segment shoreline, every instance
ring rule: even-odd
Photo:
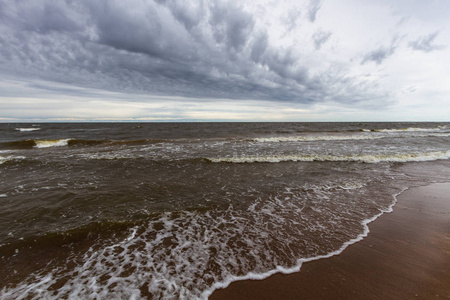
[[[245,280],[232,282],[229,286],[223,289],[216,289],[208,299],[360,299],[426,299],[437,297],[450,299],[450,195],[450,183],[433,183],[426,186],[411,188],[398,195],[393,211],[382,215],[368,224],[371,233],[360,241],[349,245],[341,254],[302,263],[300,272],[289,274],[278,273],[261,280]]]

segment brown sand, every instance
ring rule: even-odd
[[[439,183],[423,187],[413,188],[400,195],[392,213],[385,214],[369,225],[370,234],[360,242],[350,246],[339,255],[326,259],[304,263],[299,273],[287,275],[277,274],[260,281],[247,280],[235,282],[225,289],[216,290],[209,299],[381,299],[450,299],[450,183]]]

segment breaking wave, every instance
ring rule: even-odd
[[[42,128],[38,128],[34,127],[36,128],[16,128],[15,130],[22,132],[27,132],[40,130]]]
[[[261,142],[279,142],[312,141],[331,141],[352,140],[364,140],[384,138],[384,136],[357,135],[348,135],[342,136],[334,135],[336,136],[328,135],[318,135],[316,136],[298,136],[282,137],[278,137],[256,138],[252,141]]]
[[[152,144],[166,142],[166,140],[151,139],[131,140],[94,140],[80,139],[67,138],[63,139],[45,140],[31,139],[23,140],[7,142],[0,143],[0,149],[24,149],[41,148],[56,147],[67,146],[71,147],[84,146],[111,145],[139,145]]]
[[[34,140],[35,146],[36,148],[40,148],[59,147],[68,146],[69,142],[72,139],[57,139],[55,140]]]
[[[388,154],[360,155],[349,155],[345,156],[333,155],[283,155],[261,156],[252,156],[230,157],[208,158],[207,160],[214,163],[253,163],[257,162],[266,163],[275,163],[289,161],[309,162],[318,161],[324,162],[329,161],[356,162],[370,163],[387,162],[410,162],[429,161],[443,159],[450,159],[450,151],[434,151],[436,152],[414,153]]]
[[[0,165],[7,162],[12,161],[16,161],[26,159],[26,157],[22,156],[0,156]]]
[[[361,129],[361,131],[368,132],[370,131],[375,132],[389,132],[387,133],[396,132],[436,132],[441,130],[446,129],[446,126],[438,126],[440,127],[430,128],[424,128],[412,127],[396,129]]]
[[[71,139],[66,139],[44,140],[32,140],[34,139],[16,141],[0,143],[0,148],[3,149],[27,149],[40,148],[57,147],[68,146]]]
[[[263,137],[259,138],[255,138],[250,141],[259,142],[298,142],[321,141],[336,141],[367,140],[388,138],[392,138],[394,136],[386,135],[371,135],[370,132],[385,133],[413,132],[427,132],[429,133],[416,134],[412,137],[426,137],[430,136],[439,137],[445,137],[450,136],[450,132],[439,132],[439,129],[406,128],[408,129],[385,129],[377,130],[361,129],[361,131],[370,133],[358,135],[321,135],[299,136]]]

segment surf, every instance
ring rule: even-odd
[[[61,147],[68,146],[69,142],[72,139],[68,138],[67,139],[63,139],[47,140],[34,140],[35,146],[33,147],[38,148],[44,148],[57,147]]]
[[[7,156],[0,156],[0,165],[5,163],[8,162],[12,162],[26,159],[26,157],[22,156],[16,156],[11,155]]]
[[[344,135],[340,136],[336,135],[317,135],[315,136],[299,136],[279,137],[254,138],[252,141],[260,142],[296,142],[319,141],[334,141],[355,140],[365,140],[385,138],[382,136],[358,135]]]
[[[437,132],[446,129],[446,126],[437,126],[439,127],[430,128],[412,127],[408,127],[397,129],[388,129],[390,128],[382,129],[361,129],[361,131],[382,132],[390,133],[407,132]]]
[[[206,158],[207,161],[214,163],[275,163],[292,161],[293,162],[353,162],[368,163],[391,162],[412,162],[429,161],[443,159],[450,159],[450,151],[433,151],[435,152],[411,153],[387,154],[359,155],[318,155],[314,154],[306,155],[279,155],[257,156],[224,157],[212,158]]]

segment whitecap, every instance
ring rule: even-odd
[[[48,140],[35,140],[36,148],[40,148],[57,147],[67,146],[69,141],[71,140],[69,137],[68,139],[64,139]]]
[[[411,127],[407,127],[409,128],[393,129],[375,129],[372,131],[379,132],[423,132],[432,131],[430,132],[440,131],[441,129],[441,128],[437,127],[438,128],[423,128]]]
[[[296,162],[333,161],[373,163],[386,162],[410,162],[429,161],[443,159],[450,159],[450,151],[433,151],[435,152],[415,153],[383,154],[363,155],[348,155],[344,156],[334,155],[320,155],[316,154],[306,155],[283,155],[261,156],[251,156],[229,157],[207,158],[208,161],[215,163],[221,163],[225,162],[230,163],[253,163],[257,162],[264,163],[274,163],[290,161]]]
[[[25,159],[27,157],[21,156],[0,156],[0,164],[2,164],[8,161],[21,160]]]
[[[364,140],[377,139],[384,138],[384,136],[364,135],[315,135],[313,136],[299,136],[277,137],[256,138],[252,141],[261,142],[300,142],[305,141],[303,142],[312,141],[333,141],[356,140]]]
[[[36,131],[42,129],[40,128],[35,127],[33,128],[16,128],[17,131],[25,132]]]

